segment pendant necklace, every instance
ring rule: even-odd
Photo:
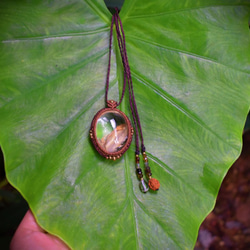
[[[152,173],[148,163],[148,158],[146,154],[146,150],[143,138],[142,129],[135,99],[131,74],[126,51],[125,40],[125,36],[118,9],[115,7],[115,12],[112,17],[109,41],[109,57],[107,74],[106,85],[105,99],[107,107],[97,112],[92,121],[90,131],[90,138],[95,148],[100,155],[110,160],[115,160],[120,158],[128,149],[132,141],[133,134],[135,133],[136,148],[135,153],[136,173],[139,183],[140,190],[145,194],[150,189],[154,191],[159,190],[160,184],[158,180],[152,177]],[[115,25],[116,34],[124,71],[123,89],[119,102],[112,100],[108,100],[109,80],[113,30],[114,23]],[[134,129],[133,128],[130,121],[126,115],[117,108],[123,100],[127,84],[128,85],[129,95],[129,100],[131,111],[133,117]],[[144,163],[146,178],[147,176],[147,182],[143,177],[143,173],[140,167],[140,150],[141,152]],[[140,141],[141,143],[141,150],[140,149]]]

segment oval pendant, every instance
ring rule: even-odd
[[[117,103],[111,99],[108,103],[108,108],[101,109],[95,116],[91,124],[90,137],[95,148],[99,154],[108,159],[116,160],[122,156],[126,152],[130,145],[132,140],[133,133],[133,129],[129,120],[127,116],[120,110],[116,109]]]

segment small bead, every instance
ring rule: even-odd
[[[136,163],[139,163],[140,162],[140,158],[137,154],[135,159]]]
[[[147,178],[150,178],[152,175],[152,171],[151,173],[150,167],[146,167],[145,170]]]
[[[148,184],[150,189],[154,191],[156,191],[160,188],[160,184],[158,180],[154,178],[150,178]]]
[[[139,179],[143,178],[143,174],[141,168],[138,168],[137,167],[136,172],[138,179]]]
[[[147,184],[144,180],[142,177],[139,185],[140,189],[143,193],[146,193],[149,189],[148,185]]]
[[[137,174],[142,174],[142,169],[141,168],[137,168],[136,170]]]
[[[137,178],[139,179],[143,178],[143,176],[142,171],[141,173],[137,173]]]
[[[148,160],[147,156],[145,152],[143,152],[143,160],[146,164],[148,161]]]
[[[143,174],[141,173],[142,174],[137,174],[137,178],[139,179],[143,178]]]

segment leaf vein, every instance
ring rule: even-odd
[[[135,209],[133,205],[133,196],[132,198],[133,190],[133,186],[131,182],[130,168],[129,159],[128,155],[126,153],[125,158],[125,175],[127,187],[127,198],[129,201],[131,213],[134,215],[132,217],[134,229],[134,233],[136,241],[137,249],[139,249],[140,243],[139,245],[137,226],[136,216]]]
[[[18,37],[13,39],[3,40],[2,43],[9,43],[18,42],[29,41],[44,40],[48,40],[65,39],[69,39],[73,37],[81,37],[96,34],[109,31],[109,29],[110,28],[106,27],[105,28],[94,30],[84,32],[63,34],[59,35],[42,36],[26,37]]]
[[[209,8],[214,8],[231,7],[248,7],[248,5],[246,4],[226,4],[224,5],[208,5],[193,7],[191,7],[183,9],[172,10],[159,13],[159,12],[157,13],[141,15],[133,15],[127,16],[127,19],[131,19],[144,18],[156,17],[166,15],[170,15],[175,14],[181,12],[185,12],[195,10],[197,10]]]
[[[108,16],[107,15],[103,15],[101,11],[96,7],[96,3],[91,2],[93,1],[85,0],[85,2],[98,16],[102,18],[105,23],[109,24],[110,22],[110,20]]]
[[[172,52],[176,52],[189,56],[194,57],[201,60],[206,61],[210,63],[214,63],[222,66],[227,67],[236,71],[249,75],[250,73],[247,71],[237,68],[237,69],[233,67],[230,65],[225,64],[215,60],[216,59],[214,59],[197,54],[193,53],[188,51],[182,50],[168,46],[158,43],[151,41],[149,41],[140,37],[132,36],[133,35],[128,35],[125,37],[129,37],[135,39],[136,39],[137,42],[140,41],[146,44],[157,47],[160,47],[164,49]],[[137,45],[138,47],[138,44]]]
[[[106,49],[104,49],[94,55],[89,56],[91,57],[84,58],[84,60],[77,63],[73,65],[67,69],[61,71],[57,74],[52,76],[49,80],[44,81],[44,84],[41,84],[36,87],[32,88],[30,88],[28,92],[24,93],[22,93],[16,96],[8,101],[3,105],[0,108],[1,109],[14,101],[19,100],[17,99],[22,98],[29,95],[34,92],[47,86],[48,85],[53,83],[62,78],[66,75],[70,73],[72,73],[77,70],[91,62],[100,58],[106,54],[107,53]]]
[[[184,179],[175,171],[171,168],[169,167],[164,163],[156,157],[151,154],[152,153],[147,153],[149,159],[150,159],[154,162],[166,172],[181,181],[181,183],[185,184],[187,188],[191,189],[193,192],[198,194],[205,199],[207,198],[200,191],[196,189],[191,185]]]
[[[224,139],[207,126],[206,126],[204,122],[196,117],[187,107],[182,107],[175,101],[173,97],[169,96],[164,90],[160,89],[159,89],[149,82],[144,79],[146,78],[143,79],[133,71],[131,70],[132,75],[139,81],[144,85],[152,90],[156,93],[162,98],[169,103],[180,112],[181,112],[191,120],[203,129],[207,131],[211,134],[217,138],[222,142],[225,143]],[[237,150],[239,149],[236,146],[231,144],[232,143],[227,142],[228,145]]]
[[[136,196],[133,201],[142,209],[145,214],[147,214],[150,218],[154,218],[153,219],[166,234],[168,234],[172,241],[178,246],[179,246],[180,249],[182,249],[181,244],[180,246],[179,242],[174,239],[173,240],[173,236],[167,233],[168,229],[161,220],[156,217],[158,216],[156,216],[151,213],[150,212],[137,198]]]

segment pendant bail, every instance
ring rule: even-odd
[[[117,107],[117,102],[113,100],[108,100],[107,103],[108,108],[109,108],[113,109]]]

